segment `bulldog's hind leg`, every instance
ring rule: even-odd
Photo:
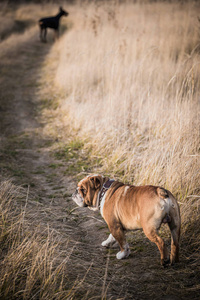
[[[168,224],[171,232],[171,249],[170,262],[172,266],[175,262],[179,262],[179,249],[180,231],[180,223],[179,219],[176,225],[176,223],[172,218],[172,222],[171,222]]]
[[[156,229],[151,227],[151,228],[144,227],[143,230],[148,239],[156,244],[160,252],[161,258],[161,265],[165,266],[165,265],[169,263],[169,254],[166,246],[163,240],[158,234]]]
[[[121,225],[122,224],[117,223],[116,222],[114,226],[109,226],[109,228],[111,232],[112,235],[119,244],[120,248],[121,251],[117,253],[116,257],[118,258],[116,259],[120,259],[127,258],[129,256],[130,252],[129,246],[127,242],[126,244],[125,234],[123,229]]]

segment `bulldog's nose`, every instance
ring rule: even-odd
[[[78,187],[72,195],[72,198],[76,196],[78,192]]]

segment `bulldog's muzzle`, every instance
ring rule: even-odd
[[[85,205],[84,200],[79,193],[78,187],[75,192],[72,196],[72,200],[80,207],[84,207],[88,205]]]

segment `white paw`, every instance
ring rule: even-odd
[[[110,234],[107,240],[103,241],[101,245],[104,247],[107,247],[111,245],[115,242],[115,238],[111,235],[113,234]]]
[[[110,244],[106,241],[108,240],[106,240],[101,243],[101,245],[104,247],[106,247]]]
[[[127,258],[129,256],[130,252],[130,251],[129,247],[126,247],[124,251],[122,251],[118,252],[116,256],[118,258],[116,259],[120,259]]]

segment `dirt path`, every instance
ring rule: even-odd
[[[100,245],[108,233],[107,227],[99,215],[83,209],[74,209],[75,205],[71,201],[70,196],[76,185],[73,178],[62,175],[67,163],[58,161],[52,156],[49,147],[54,141],[43,135],[43,125],[39,119],[42,100],[38,93],[40,88],[39,80],[42,75],[41,70],[45,57],[51,49],[52,44],[41,44],[38,39],[37,28],[27,29],[27,35],[19,36],[18,41],[13,48],[6,40],[0,52],[0,68],[1,72],[0,83],[0,141],[1,145],[0,152],[0,179],[11,178],[17,184],[23,185],[29,193],[29,199],[27,207],[29,221],[35,226],[48,227],[56,232],[62,239],[63,255],[70,254],[67,273],[71,287],[75,281],[80,282],[80,288],[75,295],[74,299],[81,299],[81,290],[88,291],[85,300],[93,296],[97,299],[105,298],[120,299],[189,299],[187,298],[198,299],[198,295],[192,289],[198,283],[195,271],[195,265],[190,264],[190,268],[186,270],[186,258],[175,268],[162,269],[159,264],[159,256],[156,247],[147,240],[142,233],[128,235],[128,240],[131,246],[131,255],[129,259],[122,261],[117,261],[115,255],[117,250],[104,250]]]

